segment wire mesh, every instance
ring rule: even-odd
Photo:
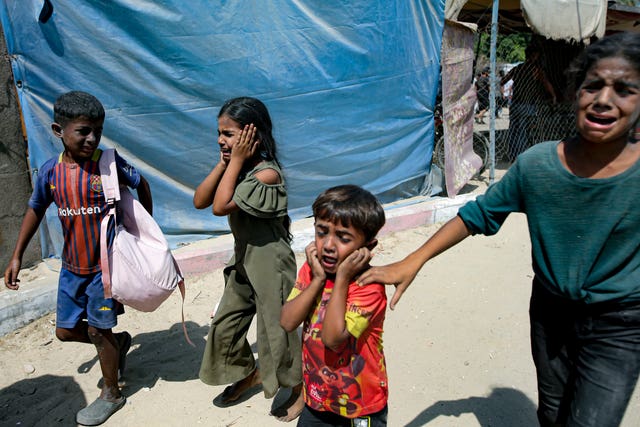
[[[530,34],[525,34],[528,40],[522,60],[509,63],[499,58],[496,65],[495,88],[495,152],[497,161],[512,161],[521,153],[533,145],[544,141],[561,139],[572,133],[575,128],[572,98],[568,92],[565,71],[573,58],[579,53],[583,46],[576,43],[550,40]],[[485,55],[477,52],[474,73],[474,83],[478,100],[476,104],[474,131],[483,133],[489,139],[489,102],[491,78],[489,71],[489,58]],[[489,35],[480,33],[477,40],[487,40]]]

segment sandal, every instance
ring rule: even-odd
[[[126,398],[122,396],[115,402],[111,402],[101,398],[97,398],[95,401],[85,408],[79,411],[76,416],[76,422],[81,425],[88,426],[95,426],[103,423],[112,415],[124,406],[126,402]]]
[[[223,392],[214,399],[214,405],[221,407],[227,407],[241,402],[258,393],[262,388],[262,384],[259,372],[257,369],[247,377],[225,388]]]
[[[270,414],[282,422],[289,422],[299,417],[305,405],[302,389],[300,385],[291,389],[290,395],[286,401],[279,406],[271,409]]]

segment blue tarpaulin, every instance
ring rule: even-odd
[[[181,0],[52,0],[53,13],[39,21],[44,0],[3,0],[0,12],[27,134],[30,164],[33,171],[64,148],[50,131],[53,100],[68,90],[84,90],[101,99],[107,113],[101,147],[114,147],[150,181],[154,202],[154,217],[173,243],[228,232],[227,218],[214,217],[210,210],[195,211],[192,204],[193,191],[219,158],[216,117],[222,103],[228,98],[245,95],[260,98],[269,108],[289,194],[290,215],[295,219],[310,215],[310,205],[320,191],[345,182],[364,186],[386,203],[420,194],[430,169],[433,140],[433,114],[439,71],[440,48],[444,21],[444,0],[421,1],[357,0],[342,1],[276,0],[267,1]],[[59,254],[62,240],[56,211],[50,208],[43,231],[43,255]]]

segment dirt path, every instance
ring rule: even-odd
[[[526,219],[521,215],[512,215],[496,237],[471,237],[424,267],[394,312],[389,310],[385,326],[385,346],[390,381],[389,426],[482,426],[505,427],[535,425],[535,374],[529,353],[527,309],[531,275]],[[122,317],[117,330],[129,330],[133,336],[133,345],[128,357],[126,393],[128,404],[104,425],[123,426],[158,425],[163,426],[194,425],[223,426],[277,426],[283,424],[267,415],[272,403],[260,393],[234,407],[222,409],[212,405],[212,400],[224,388],[206,386],[196,378],[209,324],[209,313],[221,294],[223,283],[221,270],[206,275],[188,278],[188,291],[185,309],[188,330],[196,345],[195,350],[184,342],[180,322],[180,299],[176,293],[155,313],[141,313],[130,310]],[[0,424],[8,426],[73,425],[76,412],[97,396],[100,373],[93,346],[58,342],[54,336],[54,315],[49,315],[0,339]],[[439,226],[424,226],[383,236],[375,257],[375,265],[399,259],[420,245]],[[627,412],[623,427],[637,426],[640,418],[640,398],[636,392]]]

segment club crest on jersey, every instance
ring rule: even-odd
[[[100,193],[103,191],[102,187],[101,176],[99,175],[92,175],[90,179],[90,186],[92,191]]]

